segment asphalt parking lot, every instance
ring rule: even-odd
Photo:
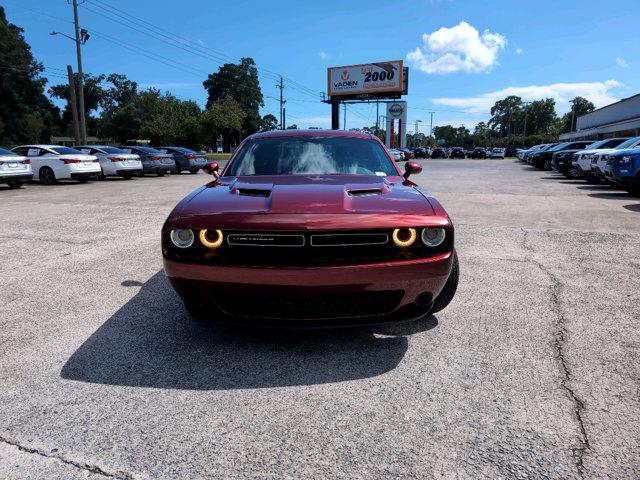
[[[228,332],[200,327],[190,319],[163,275],[159,245],[159,228],[176,201],[207,179],[204,174],[107,181],[84,185],[69,183],[47,188],[34,183],[14,192],[0,186],[0,300],[2,307],[0,338],[0,478],[434,478],[640,478],[640,201],[610,187],[566,179],[508,160],[424,160],[424,172],[415,179],[437,196],[455,221],[462,282],[450,307],[422,322],[370,331],[298,332]]]

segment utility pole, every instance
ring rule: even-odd
[[[572,104],[571,113],[572,113],[571,120],[571,126],[570,130],[571,132],[575,131],[574,127],[575,113],[575,105]]]
[[[380,101],[376,100],[376,135],[379,129],[379,102]]]
[[[433,116],[435,112],[431,111],[427,113],[431,114],[430,115],[430,137],[433,137]]]
[[[524,149],[525,143],[526,132],[527,122],[528,108],[529,102],[525,102],[524,105],[525,114],[524,121],[523,141],[522,145]]]
[[[344,109],[343,126],[343,130],[346,130],[347,107],[347,103],[344,103]]]
[[[70,100],[72,116],[74,133],[75,142],[76,146],[81,144],[80,128],[79,126],[78,111],[76,99],[76,88],[71,65],[67,65],[67,69],[69,85],[70,93]]]
[[[81,52],[81,39],[78,14],[78,0],[72,0],[73,5],[74,17],[75,37],[77,58],[78,76],[78,89],[79,111],[81,144],[86,146],[87,139],[85,115],[84,93],[83,82],[84,84],[83,74]]]
[[[286,102],[283,97],[284,84],[282,75],[281,77],[280,75],[280,80],[279,84],[276,85],[280,90],[280,129],[283,130],[285,129],[284,112],[284,105]]]
[[[286,128],[286,108],[283,107],[282,110],[282,128],[280,129],[285,130]]]
[[[418,123],[422,123],[422,120],[416,120],[415,123],[415,130],[413,142],[415,144],[412,146],[417,147],[418,145],[417,146],[418,127]]]

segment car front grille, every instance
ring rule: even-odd
[[[388,314],[397,308],[404,295],[404,290],[391,290],[389,291],[373,291],[318,295],[308,295],[304,294],[294,295],[260,294],[226,295],[214,299],[218,307],[224,312],[232,316],[260,318],[285,319],[310,319],[345,318],[378,316]]]
[[[397,261],[431,257],[451,250],[453,245],[453,233],[448,230],[446,239],[440,246],[433,248],[424,246],[420,239],[420,229],[417,229],[417,238],[411,247],[402,248],[395,246],[391,239],[393,230],[365,231],[324,231],[304,232],[224,231],[225,241],[218,249],[209,249],[201,245],[197,239],[192,246],[186,249],[179,249],[172,244],[166,231],[163,240],[163,252],[168,259],[181,262],[250,267],[254,266],[277,267],[299,266],[306,267],[336,265],[377,263],[388,261]]]

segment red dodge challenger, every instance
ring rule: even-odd
[[[276,131],[252,135],[243,141],[220,175],[216,163],[210,164],[208,170],[214,177],[213,181],[189,194],[172,211],[162,228],[162,252],[166,274],[192,316],[242,324],[256,324],[264,326],[341,326],[376,324],[413,320],[444,309],[453,298],[458,284],[458,262],[454,246],[454,229],[450,218],[437,200],[410,180],[409,175],[421,172],[420,164],[408,161],[403,175],[384,145],[373,135],[351,132],[309,130],[305,131]]]

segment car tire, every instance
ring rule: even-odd
[[[459,266],[457,254],[454,248],[453,255],[453,262],[450,274],[444,287],[433,303],[430,313],[432,314],[440,311],[447,307],[454,297],[459,283]]]
[[[179,166],[176,166],[175,172],[173,173],[177,174],[181,174],[182,170],[183,169]]]
[[[166,172],[162,171],[158,171],[160,172],[157,172],[157,176],[159,177],[163,177],[164,176]]]
[[[7,184],[10,189],[19,189],[24,183],[23,181],[13,180],[9,180],[8,179]]]
[[[39,175],[40,182],[44,185],[53,185],[57,183],[57,180],[53,171],[50,167],[44,167],[40,168]]]
[[[189,169],[189,171],[191,174],[197,174],[199,169],[197,168],[193,168]]]
[[[544,164],[544,169],[548,171],[552,170],[551,161],[552,160],[546,160]]]

